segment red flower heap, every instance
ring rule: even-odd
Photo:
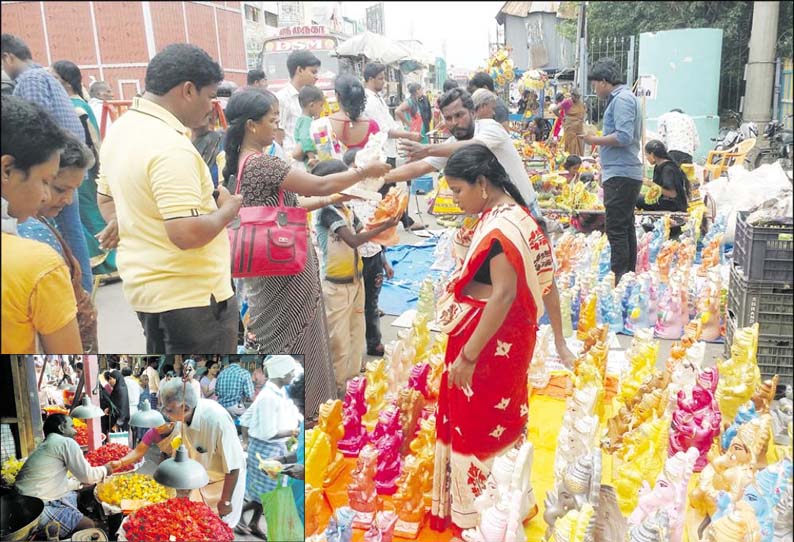
[[[131,451],[129,447],[125,445],[114,443],[110,443],[90,452],[86,453],[86,460],[93,466],[101,466],[111,461],[119,460]],[[129,465],[116,472],[128,471],[132,469],[132,465]]]
[[[215,512],[205,504],[178,497],[141,508],[129,516],[124,526],[126,537],[129,542],[141,542],[145,541],[160,542],[168,541],[213,542],[231,542],[234,538],[234,534],[231,528],[219,518]]]

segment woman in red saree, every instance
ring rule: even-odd
[[[437,436],[431,526],[442,531],[451,524],[456,533],[477,526],[479,514],[474,507],[474,499],[484,491],[494,457],[524,443],[528,417],[528,370],[535,344],[537,323],[543,312],[543,298],[553,290],[552,250],[539,226],[525,208],[525,203],[494,155],[484,145],[472,144],[454,152],[445,168],[445,175],[457,204],[469,215],[479,215],[479,221],[473,229],[460,231],[455,248],[466,255],[458,255],[458,266],[447,287],[447,294],[441,301],[439,320],[448,336],[448,341],[436,415]],[[530,510],[535,509],[534,497],[530,496]]]

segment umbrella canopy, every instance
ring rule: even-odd
[[[388,64],[410,57],[410,52],[403,46],[381,35],[366,31],[339,44],[336,50],[337,56],[363,56],[370,60],[382,62]]]

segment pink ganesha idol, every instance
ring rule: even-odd
[[[685,452],[691,447],[697,448],[699,455],[694,466],[694,472],[701,472],[707,463],[707,454],[712,445],[714,438],[718,436],[720,432],[722,418],[719,406],[714,397],[713,391],[716,387],[718,376],[716,368],[709,368],[700,373],[697,383],[689,393],[685,388],[677,393],[677,409],[673,414],[669,437],[668,453],[671,457],[678,452]]]
[[[676,340],[680,339],[683,334],[684,327],[688,321],[688,303],[686,290],[677,278],[673,278],[662,295],[658,305],[657,318],[655,326],[655,333],[657,338]]]
[[[344,438],[338,442],[338,448],[345,457],[356,457],[366,443],[367,439],[367,432],[362,423],[362,418],[367,410],[367,405],[365,397],[366,386],[367,382],[365,378],[359,377],[355,377],[347,382],[347,388],[344,403]]]
[[[380,413],[377,425],[371,436],[371,441],[378,451],[376,482],[377,491],[379,495],[393,495],[397,489],[397,484],[401,471],[401,461],[400,450],[403,436],[398,408],[391,406]]]

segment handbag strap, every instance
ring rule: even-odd
[[[248,159],[257,154],[263,154],[261,153],[249,153],[240,163],[238,169],[237,182],[235,192],[237,195],[240,191],[243,173],[245,166],[248,161]],[[279,187],[279,195],[278,206],[283,208],[284,193],[283,189]],[[275,147],[274,144],[271,148],[271,152],[270,155],[272,156],[275,151]]]

